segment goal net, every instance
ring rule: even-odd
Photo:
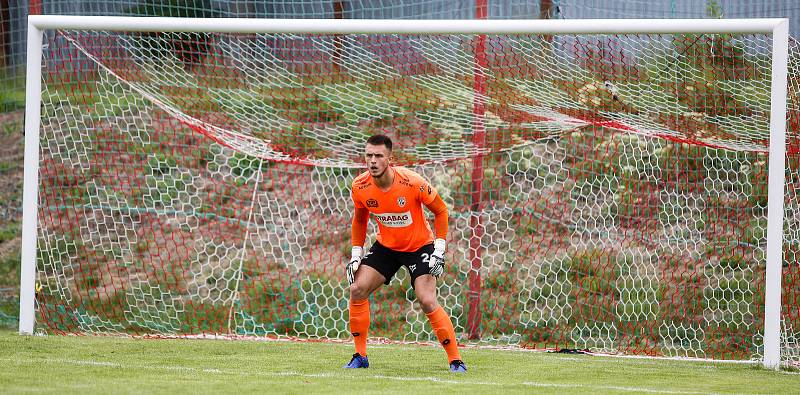
[[[344,270],[350,252],[351,180],[362,171],[364,141],[372,134],[383,133],[395,140],[397,162],[429,178],[451,210],[446,275],[438,283],[439,300],[453,318],[460,343],[538,348],[585,348],[599,352],[727,359],[761,359],[764,352],[772,38],[769,34],[320,34],[75,30],[45,30],[41,73],[36,260],[36,329],[48,333],[87,333],[180,336],[204,334],[348,340],[348,286]],[[790,82],[782,288],[781,343],[783,360],[797,361],[800,229],[796,80]],[[371,336],[399,341],[436,341],[403,272],[374,295]],[[793,56],[789,72],[798,76]]]

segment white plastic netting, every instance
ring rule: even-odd
[[[738,359],[759,358],[762,348],[770,82],[770,38],[758,35],[446,36],[353,35],[329,36],[196,33],[120,33],[65,31],[48,36],[45,54],[41,138],[38,326],[47,331],[179,335],[203,333],[347,339],[347,284],[343,271],[350,244],[350,182],[359,172],[364,141],[371,134],[384,133],[395,139],[397,160],[432,180],[451,210],[447,275],[438,290],[463,342],[530,347],[572,347],[619,353]],[[371,334],[396,340],[434,341],[403,275],[374,295]],[[787,171],[784,289],[790,312],[785,315],[785,350],[796,350],[792,328],[798,326],[793,301],[800,216],[797,203],[798,175]],[[799,144],[789,135],[789,166],[796,170]],[[796,81],[791,81],[790,123],[797,122]]]

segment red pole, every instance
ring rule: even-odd
[[[29,10],[28,14],[31,15],[41,15],[42,13],[42,0],[29,0]]]
[[[342,56],[342,47],[343,47],[341,35],[334,35],[333,67],[336,74],[340,73],[341,68]],[[334,19],[343,19],[344,10],[343,1],[339,0],[333,2],[334,15]]]
[[[542,19],[551,19],[552,15],[553,4],[553,0],[541,0],[540,3],[540,14],[539,18]]]
[[[484,231],[480,211],[482,207],[483,167],[483,158],[481,153],[473,157],[473,167],[471,179],[471,206],[470,227],[474,231],[469,243],[469,249],[471,266],[468,277],[469,286],[468,297],[469,308],[467,322],[469,339],[481,339],[480,327],[482,314],[481,297],[481,291],[482,283],[480,274],[482,253],[481,241]],[[486,91],[486,83],[483,71],[487,65],[485,50],[486,40],[486,35],[478,35],[475,47],[473,115],[473,142],[477,149],[485,147],[485,132],[484,123],[485,105],[483,101]],[[487,0],[476,0],[476,19],[487,19]]]
[[[551,19],[553,15],[553,0],[540,0],[540,14],[539,19]],[[548,42],[552,42],[553,36],[551,35],[544,35],[543,38]]]

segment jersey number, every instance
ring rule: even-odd
[[[422,258],[422,262],[427,263],[425,264],[430,264],[430,255],[427,253],[423,253],[421,254]]]

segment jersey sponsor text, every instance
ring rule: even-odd
[[[408,226],[412,224],[412,218],[410,210],[402,213],[373,213],[375,219],[385,226],[387,227],[396,228],[404,227]]]

